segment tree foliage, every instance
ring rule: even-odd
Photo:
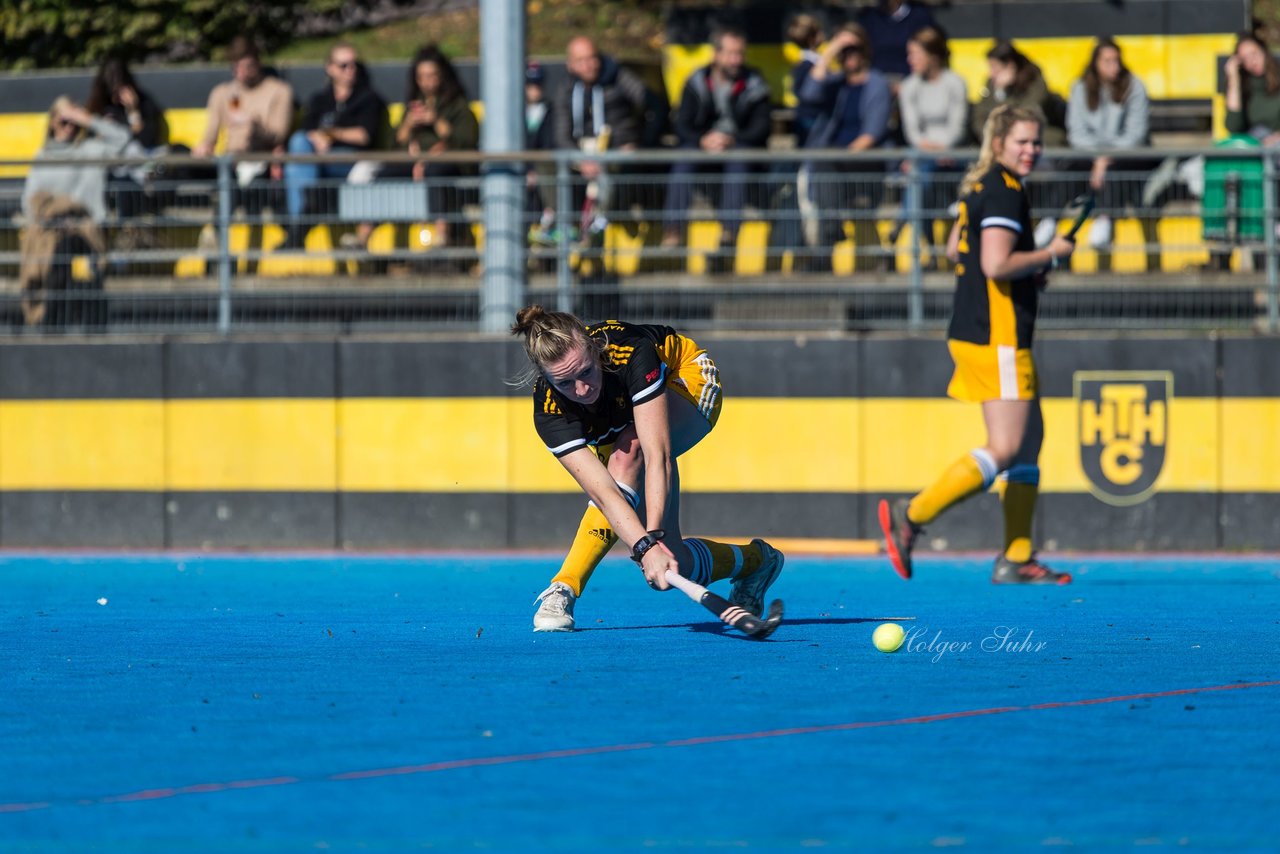
[[[372,8],[421,6],[411,0],[134,0],[118,3],[95,0],[10,0],[0,5],[1,66],[10,69],[88,66],[113,53],[132,61],[181,61],[213,58],[239,32],[253,33],[267,52],[304,32],[319,33],[334,29],[354,16],[367,15]]]

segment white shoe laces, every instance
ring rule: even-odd
[[[541,602],[540,611],[560,615],[565,614],[568,603],[574,598],[571,589],[562,583],[556,582],[550,585],[535,598],[534,604]]]

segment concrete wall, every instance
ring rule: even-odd
[[[288,341],[154,340],[110,343],[11,343],[0,345],[0,547],[240,548],[473,548],[558,546],[571,535],[584,502],[568,476],[536,440],[527,391],[503,383],[520,372],[522,353],[509,341],[316,339]],[[1248,337],[1043,337],[1036,348],[1047,429],[1037,536],[1046,547],[1062,549],[1276,549],[1280,542],[1280,374],[1280,339]],[[876,499],[915,492],[984,437],[978,408],[944,398],[951,365],[942,339],[868,336],[839,338],[705,338],[725,380],[726,404],[716,432],[681,460],[685,528],[706,535],[874,538]],[[995,549],[1000,535],[1000,509],[993,494],[965,502],[928,528],[936,547]]]

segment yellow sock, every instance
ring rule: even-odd
[[[1010,479],[1003,496],[1002,503],[1005,526],[1005,556],[1011,561],[1022,563],[1030,559],[1032,552],[1032,522],[1038,494],[1038,483],[1021,482]]]
[[[686,538],[684,542],[694,556],[694,566],[690,578],[704,585],[726,578],[735,579],[749,577],[759,569],[763,561],[763,556],[759,548],[753,544],[737,545],[726,544],[703,538]]]
[[[945,510],[973,494],[990,486],[997,473],[996,463],[984,449],[975,449],[952,464],[937,481],[915,496],[908,507],[908,519],[919,525],[928,524]]]
[[[593,503],[584,514],[572,544],[559,572],[551,581],[567,584],[576,595],[580,595],[593,572],[618,539],[605,516]]]

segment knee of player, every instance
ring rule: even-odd
[[[628,442],[621,442],[616,444],[612,453],[609,458],[607,466],[609,473],[617,480],[632,482],[643,473],[644,463],[643,453],[639,441],[632,440]]]

